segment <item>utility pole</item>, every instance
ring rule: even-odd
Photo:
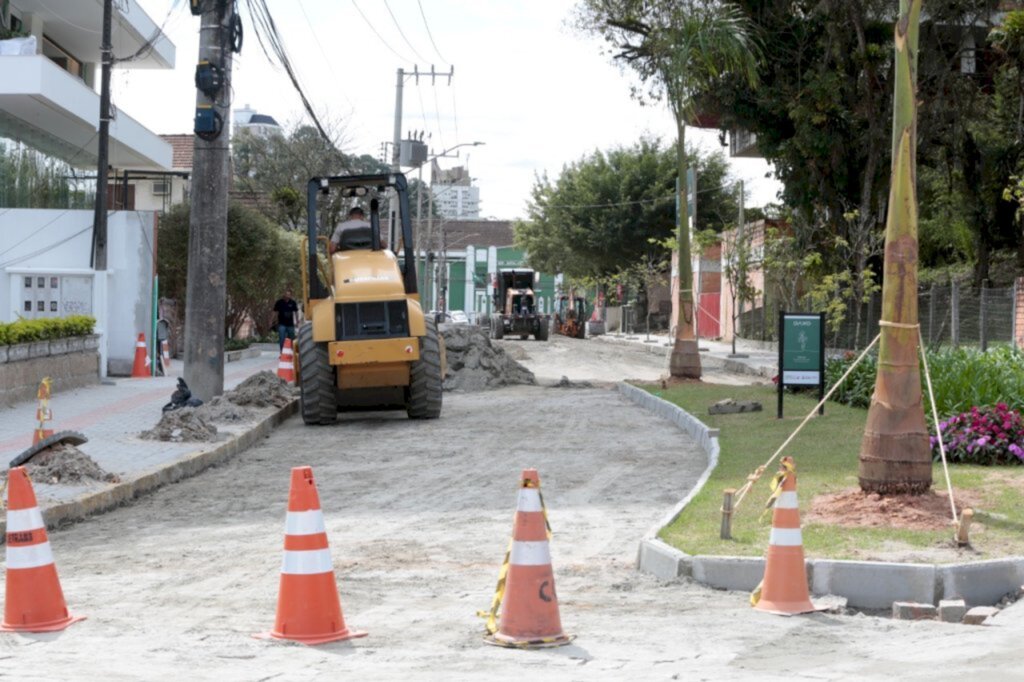
[[[229,105],[226,93],[230,92],[232,49],[229,38],[235,10],[235,3],[216,0],[201,0],[202,7],[197,88],[193,171],[192,178],[185,331],[185,379],[195,396],[205,401],[223,393],[226,296],[227,197],[230,180],[229,136]]]
[[[112,46],[111,42],[113,0],[104,0],[101,45],[101,82],[98,145],[97,179],[94,218],[93,251],[93,266],[95,271],[107,271],[107,225],[108,211],[107,198],[109,157],[110,83],[112,60]]]

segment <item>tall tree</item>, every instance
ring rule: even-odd
[[[677,171],[679,179],[679,221],[677,230],[679,287],[679,313],[669,367],[672,377],[700,378],[701,366],[693,322],[694,305],[687,198],[685,127],[696,115],[694,98],[697,93],[711,89],[728,75],[736,75],[752,87],[757,84],[758,49],[753,39],[750,22],[736,7],[714,0],[582,0],[577,8],[578,25],[584,30],[602,37],[615,50],[614,59],[629,66],[647,87],[647,91],[634,90],[639,99],[666,100],[677,126]]]
[[[921,0],[900,0],[900,13],[895,30],[894,106],[892,138],[892,164],[886,234],[882,306],[881,336],[876,383],[869,410],[860,452],[859,480],[862,490],[884,494],[903,493],[921,494],[930,489],[932,480],[931,454],[924,416],[918,354],[917,268],[918,264],[917,224],[918,216],[916,165],[917,128],[917,62]]]
[[[572,278],[605,279],[644,260],[660,260],[663,245],[674,232],[674,186],[676,174],[676,153],[672,147],[665,147],[658,140],[642,139],[632,146],[594,152],[566,166],[553,181],[544,175],[536,179],[528,209],[528,219],[515,225],[517,244],[527,252],[531,265],[544,272],[561,272]],[[731,221],[737,210],[726,161],[722,154],[700,154],[691,148],[687,156],[687,165],[697,168],[699,200],[696,221],[698,230],[708,229],[719,232]]]

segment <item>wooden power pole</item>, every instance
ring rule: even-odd
[[[202,11],[200,32],[199,65],[197,69],[197,89],[193,170],[190,191],[190,223],[185,324],[185,360],[184,377],[194,395],[205,401],[223,392],[226,295],[227,203],[230,180],[229,133],[229,99],[232,58],[232,30],[236,3],[222,0],[201,0]]]

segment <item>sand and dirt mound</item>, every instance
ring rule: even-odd
[[[225,392],[224,398],[235,405],[248,406],[259,408],[268,407],[282,407],[290,402],[294,397],[293,389],[283,380],[267,369],[251,376],[241,383],[233,390]]]
[[[215,440],[217,436],[217,427],[201,412],[202,407],[198,408],[185,407],[164,413],[157,425],[152,429],[141,433],[141,438],[148,440],[156,440],[176,442],[210,442]]]
[[[212,422],[227,423],[247,422],[254,421],[256,417],[253,411],[232,402],[224,396],[217,396],[197,409],[201,416]]]
[[[106,472],[91,458],[75,446],[68,443],[63,443],[48,448],[33,456],[25,465],[32,480],[42,483],[63,484],[74,484],[90,481],[117,483],[121,479],[115,474]]]
[[[887,527],[918,530],[939,530],[951,527],[952,521],[948,494],[944,491],[931,491],[922,495],[881,495],[864,493],[858,487],[833,493],[819,495],[813,498],[810,510],[805,519],[808,523],[819,523],[847,527]],[[956,492],[954,499],[958,510],[975,506],[977,500]]]
[[[536,380],[532,372],[516,361],[499,345],[493,345],[485,329],[471,325],[441,325],[446,351],[448,372],[443,385],[445,391],[476,391],[517,384],[535,384]]]

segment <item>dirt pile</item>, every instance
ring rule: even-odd
[[[251,410],[234,403],[223,396],[217,396],[197,409],[201,416],[212,422],[227,423],[247,422],[255,420],[255,415]]]
[[[73,484],[89,480],[116,483],[121,480],[117,475],[105,471],[90,457],[75,446],[68,443],[63,443],[48,448],[33,456],[26,465],[29,475],[35,482]]]
[[[834,493],[819,495],[812,500],[811,508],[805,520],[809,523],[819,523],[847,527],[888,527],[919,530],[939,530],[951,527],[952,521],[948,495],[944,492],[934,491],[921,495],[890,495],[866,494],[857,487]],[[976,500],[958,493],[954,498],[958,510],[975,506]]]
[[[233,390],[225,393],[224,398],[235,405],[248,406],[259,408],[270,407],[282,407],[290,402],[294,398],[293,390],[287,383],[269,370],[265,370],[251,376],[241,383]]]
[[[152,429],[141,433],[141,438],[148,440],[155,440],[177,442],[209,442],[215,440],[217,436],[217,428],[201,411],[203,407],[197,408],[185,407],[164,413],[159,423]]]
[[[534,374],[515,360],[500,346],[493,345],[487,333],[483,328],[471,325],[442,325],[441,330],[445,343],[448,372],[443,386],[446,391],[476,391],[517,384],[536,384]]]

